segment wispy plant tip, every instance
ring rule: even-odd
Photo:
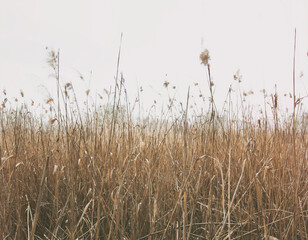
[[[209,64],[210,57],[209,52],[208,48],[207,50],[206,48],[200,55],[201,64],[205,65],[205,66]]]

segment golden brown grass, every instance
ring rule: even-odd
[[[63,109],[49,100],[50,112],[50,121],[29,112],[30,107],[23,104],[14,109],[10,108],[7,99],[3,101],[1,110],[0,169],[1,192],[0,197],[0,238],[7,239],[184,239],[276,239],[308,239],[308,221],[307,140],[308,119],[304,112],[296,114],[297,123],[295,131],[291,116],[283,121],[276,117],[273,124],[266,115],[261,119],[254,119],[251,112],[244,110],[241,118],[234,116],[230,109],[227,115],[214,114],[214,104],[210,102],[210,111],[200,117],[188,115],[189,93],[185,112],[172,120],[166,115],[160,119],[153,118],[139,119],[133,116],[127,102],[123,106],[120,99],[125,90],[122,79],[119,83],[112,103],[101,110],[97,105],[81,110],[77,104],[73,106],[68,103],[76,98],[72,83],[62,91],[61,87]],[[274,106],[273,115],[278,114]]]
[[[81,119],[73,115],[58,121],[45,122],[21,109],[15,110],[1,110],[1,189],[0,202],[1,210],[0,221],[1,237],[9,239],[25,239],[33,233],[39,239],[162,239],[214,239],[223,239],[228,235],[233,239],[250,239],[262,236],[274,236],[280,239],[307,239],[307,199],[308,195],[307,176],[307,115],[299,119],[295,140],[296,163],[293,159],[293,137],[291,120],[271,130],[266,118],[258,122],[226,119],[220,125],[217,117],[216,129],[212,129],[211,116],[206,116],[189,120],[184,116],[171,122],[160,120],[131,120],[131,115],[118,113],[117,120],[109,112],[101,115],[94,109],[93,114]],[[61,130],[59,134],[57,124],[61,124]],[[49,159],[48,168],[45,162]]]

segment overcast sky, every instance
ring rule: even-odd
[[[184,99],[188,86],[193,87],[196,95],[200,90],[208,97],[205,66],[200,65],[199,55],[205,47],[210,51],[212,72],[217,102],[223,102],[230,83],[236,90],[237,86],[232,76],[239,68],[243,78],[241,89],[247,91],[254,90],[255,95],[250,97],[250,101],[257,103],[261,98],[260,89],[266,89],[273,93],[275,84],[281,94],[291,92],[292,82],[292,68],[294,28],[297,27],[297,50],[296,54],[297,94],[303,96],[308,94],[308,0],[260,0],[256,1],[244,0],[227,1],[195,0],[188,1],[180,0],[89,0],[85,1],[53,0],[0,0],[0,87],[5,88],[11,97],[17,95],[22,88],[27,98],[34,99],[46,99],[48,95],[42,86],[55,96],[55,80],[49,77],[51,71],[46,62],[46,46],[55,50],[60,49],[61,75],[62,84],[71,80],[78,88],[81,95],[89,87],[94,91],[102,92],[104,88],[108,89],[114,83],[114,79],[121,32],[123,32],[122,51],[120,70],[124,75],[130,97],[132,101],[138,85],[144,89],[142,97],[145,103],[152,103],[154,99],[159,99],[167,90],[163,88],[164,81],[169,81],[171,86],[177,86],[176,90],[170,89],[169,94],[177,93],[179,99]],[[81,81],[78,77],[78,72],[82,73],[87,81]],[[92,80],[90,84],[90,74],[92,70]],[[198,86],[194,87],[194,82],[199,82]]]

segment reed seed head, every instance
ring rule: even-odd
[[[210,50],[206,49],[200,54],[201,65],[202,64],[206,66],[209,64],[210,57],[209,52],[209,51]]]

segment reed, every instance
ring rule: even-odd
[[[85,106],[78,106],[73,84],[69,81],[62,89],[58,74],[56,78],[58,103],[56,107],[52,99],[48,99],[45,105],[50,107],[45,115],[30,114],[32,107],[25,102],[13,105],[3,96],[0,118],[1,131],[0,148],[1,159],[0,166],[1,193],[0,198],[0,238],[5,239],[184,239],[307,239],[308,206],[307,157],[308,141],[307,136],[308,122],[307,113],[300,110],[280,121],[278,106],[274,110],[274,124],[265,113],[263,119],[255,119],[249,108],[242,108],[242,114],[234,114],[230,96],[226,113],[220,113],[215,106],[211,78],[209,73],[210,96],[209,111],[200,116],[189,113],[190,92],[188,90],[186,107],[181,114],[172,103],[167,111],[158,119],[150,114],[145,118],[137,117],[127,98],[125,82],[117,77],[114,92],[108,92],[109,103],[100,104],[98,100],[92,104],[90,97]],[[59,66],[54,66],[55,71],[59,71]],[[54,61],[60,60],[54,54]],[[91,92],[87,91],[85,95],[90,96]],[[275,102],[279,105],[278,96]]]

